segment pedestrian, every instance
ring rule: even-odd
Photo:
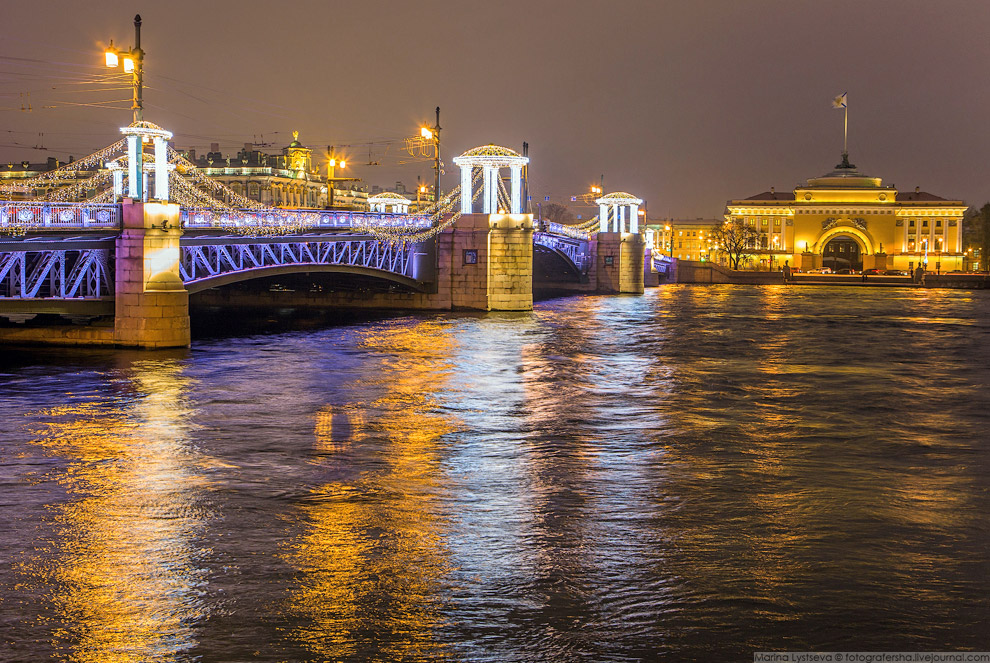
[[[782,269],[783,275],[783,281],[786,283],[790,282],[791,278],[791,269],[789,265],[789,261],[786,260]]]

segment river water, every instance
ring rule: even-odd
[[[638,296],[566,298],[539,303],[531,314],[418,314],[323,327],[199,338],[188,351],[142,352],[37,349],[0,351],[0,661],[524,661],[751,660],[754,650],[988,650],[990,617],[990,293],[889,288],[668,286]]]

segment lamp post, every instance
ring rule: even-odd
[[[440,122],[440,108],[438,105],[435,110],[436,116],[436,122],[433,128],[423,126],[420,130],[421,137],[427,140],[433,139],[435,151],[434,160],[435,180],[434,197],[434,203],[438,204],[441,196],[440,185],[440,174],[441,170],[440,163],[440,133],[441,129]]]
[[[136,125],[143,121],[143,63],[144,53],[141,48],[140,37],[142,20],[139,14],[134,17],[135,37],[135,46],[125,52],[119,51],[111,40],[105,52],[105,63],[108,68],[116,68],[121,65],[124,72],[132,74],[132,84],[133,88],[132,103],[133,120],[132,124]],[[139,200],[143,199],[145,193],[143,149],[143,139],[133,134],[128,136],[129,145],[130,197]],[[167,177],[164,182],[167,188]]]
[[[940,259],[942,250],[943,242],[943,238],[939,237],[936,241],[937,241],[937,247],[936,270],[937,274],[940,275]]]
[[[339,178],[335,177],[335,168],[346,169],[346,160],[342,159],[337,159],[335,153],[335,146],[328,146],[327,182],[328,184],[328,207],[333,209],[334,203],[334,183],[340,181],[352,181],[357,178]]]
[[[132,104],[133,123],[143,121],[143,61],[144,53],[141,47],[141,17],[138,13],[134,18],[135,36],[135,46],[127,51],[122,52],[115,48],[112,39],[105,53],[105,62],[107,67],[115,68],[122,62],[123,72],[132,74],[133,96]]]

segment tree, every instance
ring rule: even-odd
[[[574,223],[575,219],[573,212],[566,206],[556,203],[543,203],[541,206],[541,214],[543,219],[549,222],[565,225],[570,225]]]
[[[726,255],[731,269],[738,270],[740,263],[745,256],[749,254],[751,249],[756,248],[759,235],[755,227],[746,224],[743,219],[733,219],[721,224],[715,224],[710,232],[710,238],[717,247],[717,251]]]
[[[962,222],[963,226],[963,250],[974,249],[980,249],[980,269],[986,271],[988,267],[988,252],[990,252],[990,201],[977,210],[974,206],[968,210]]]

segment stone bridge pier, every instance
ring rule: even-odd
[[[116,240],[115,275],[115,310],[113,340],[114,345],[147,348],[188,347],[190,343],[189,296],[179,274],[181,228],[178,204],[153,202],[143,203],[125,199],[122,208],[122,233]]]

